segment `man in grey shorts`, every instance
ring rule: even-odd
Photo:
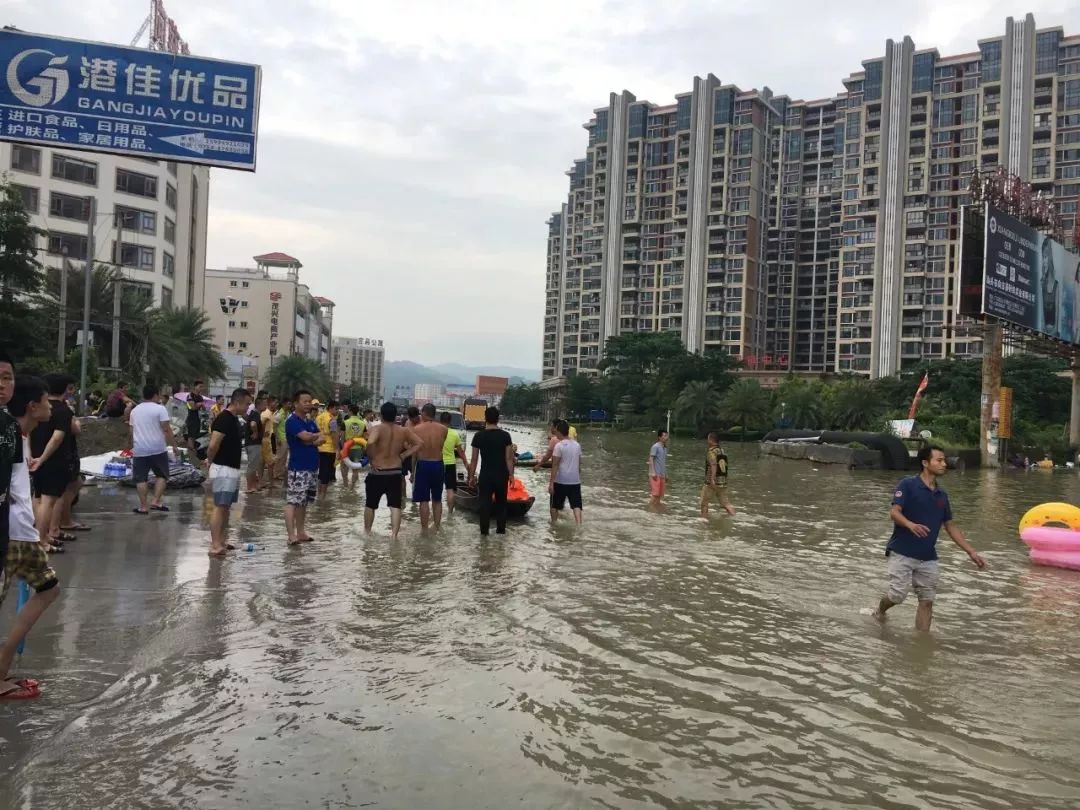
[[[918,631],[930,630],[933,606],[939,577],[936,541],[942,526],[953,541],[966,552],[978,569],[985,568],[985,561],[966,540],[962,532],[954,522],[948,496],[937,484],[937,479],[947,471],[944,451],[936,447],[924,446],[916,456],[921,468],[921,474],[902,479],[894,492],[890,514],[895,527],[885,550],[888,561],[888,589],[874,614],[881,622],[890,608],[904,601],[911,589],[915,590],[918,601],[915,624]]]
[[[176,446],[167,409],[159,403],[159,389],[153,385],[147,385],[143,391],[143,401],[132,410],[129,416],[129,424],[131,429],[133,455],[132,472],[139,496],[140,506],[132,510],[137,514],[147,514],[149,510],[165,512],[169,511],[162,501],[169,476],[170,465],[167,450],[167,446]],[[148,478],[151,471],[155,474],[154,496],[148,507]]]

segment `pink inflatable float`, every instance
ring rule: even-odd
[[[1074,531],[1070,529],[1042,526],[1025,528],[1020,537],[1030,548],[1030,560],[1036,564],[1071,569],[1080,570],[1080,531]]]

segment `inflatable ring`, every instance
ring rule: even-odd
[[[350,458],[350,455],[353,450],[359,450],[362,452],[366,450],[367,440],[361,437],[348,440],[344,445],[340,454],[341,464],[351,470],[359,470],[368,465],[368,460],[366,455],[362,455],[360,460],[355,461]]]
[[[1039,505],[1028,510],[1022,518],[1019,524],[1019,530],[1022,535],[1026,529],[1053,524],[1063,525],[1075,531],[1080,531],[1080,508],[1068,503],[1056,502],[1052,502]]]

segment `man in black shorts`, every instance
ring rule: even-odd
[[[204,408],[204,384],[202,380],[196,380],[187,400],[187,408],[185,424],[185,434],[192,463],[198,461],[198,440],[204,435],[203,420]]]
[[[73,380],[67,374],[49,374],[44,378],[51,407],[50,419],[36,427],[29,438],[32,456],[31,471],[35,495],[38,501],[37,522],[43,533],[48,537],[49,551],[56,553],[64,551],[64,542],[77,539],[73,534],[60,535],[60,521],[63,511],[62,501],[66,496],[73,480],[72,467],[77,464],[74,433],[74,414],[63,398]]]
[[[420,450],[421,442],[409,425],[403,427],[395,424],[397,406],[387,401],[381,408],[381,423],[369,429],[367,452],[371,462],[369,471],[365,479],[366,498],[364,520],[365,533],[370,533],[374,522],[375,513],[384,495],[391,510],[392,539],[397,539],[400,528],[404,485],[402,471],[404,464]]]
[[[446,488],[448,513],[453,513],[455,506],[456,492],[458,487],[457,468],[457,461],[458,457],[468,467],[464,442],[460,433],[455,429],[451,427],[452,418],[450,412],[444,410],[440,415],[440,422],[447,427],[447,437],[443,447],[444,481],[444,488]]]

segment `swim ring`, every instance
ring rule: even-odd
[[[1029,557],[1033,563],[1046,566],[1080,570],[1080,509],[1068,503],[1046,503],[1033,508],[1024,515],[1020,523],[1020,538],[1030,548]],[[1055,526],[1045,524],[1060,524]]]
[[[367,440],[362,437],[357,438],[346,441],[340,453],[341,463],[351,470],[359,470],[368,465],[369,461],[366,452]]]

